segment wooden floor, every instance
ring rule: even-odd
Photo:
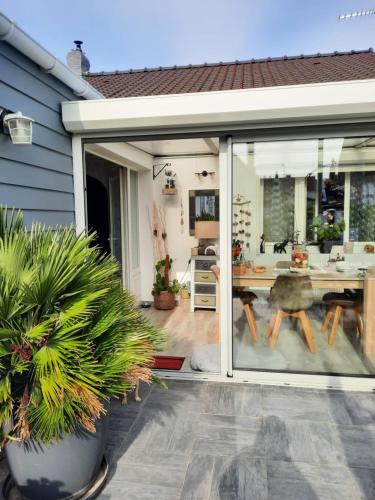
[[[190,359],[192,354],[197,347],[208,344],[218,343],[219,314],[211,310],[196,310],[194,313],[190,312],[190,300],[186,299],[181,299],[178,306],[174,310],[168,311],[157,310],[153,307],[144,311],[147,316],[157,325],[165,328],[168,335],[168,341],[164,351],[160,354],[165,355],[186,357],[181,371],[193,372],[190,366]]]

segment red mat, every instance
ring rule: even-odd
[[[154,369],[165,370],[180,370],[182,366],[185,359],[185,357],[163,356],[155,356],[154,366],[153,367]]]

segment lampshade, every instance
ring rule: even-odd
[[[198,239],[207,239],[214,240],[219,238],[219,221],[195,221],[195,237]]]
[[[32,124],[33,120],[29,117],[23,116],[21,112],[15,113],[10,113],[4,116],[4,124],[8,127],[11,139],[14,144],[32,144]]]

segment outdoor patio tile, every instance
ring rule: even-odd
[[[139,484],[114,481],[109,484],[98,498],[98,500],[166,500],[178,500],[180,497],[180,489],[151,485],[146,485],[142,483],[142,478],[139,479]]]
[[[252,454],[248,452],[244,452],[227,457],[216,457],[214,467],[211,491],[210,500],[268,500],[267,485],[267,473],[265,459],[254,458]]]
[[[375,426],[375,394],[363,394],[341,393],[332,395],[328,400],[329,404],[329,410],[333,420],[338,424],[349,425],[362,425]]]
[[[265,456],[265,446],[263,425],[261,419],[253,419],[253,427],[244,429],[233,429],[229,427],[209,426],[199,426],[196,432],[198,437],[195,439],[192,450],[193,453],[215,455],[232,455],[236,453],[243,452],[251,453],[255,457],[261,457]]]
[[[187,470],[181,496],[181,500],[204,500],[209,498],[210,494],[212,477],[214,466],[214,457],[206,455],[194,455]]]
[[[132,450],[126,453],[119,459],[123,463],[137,464],[145,466],[164,466],[170,469],[175,469],[181,471],[186,471],[191,459],[190,455],[177,454],[173,452],[165,451],[153,451],[146,453],[144,450],[132,448]]]
[[[283,460],[307,462],[312,463],[316,463],[318,459],[312,439],[309,424],[308,422],[300,422],[296,420],[291,420],[287,421],[275,416],[264,418],[264,425],[266,452],[267,459],[272,460]]]
[[[329,467],[297,462],[283,461],[271,461],[267,463],[268,491],[268,496],[269,500],[288,500],[293,499],[300,500],[354,500],[352,485],[348,471],[343,467]]]
[[[291,392],[286,393],[284,390],[279,393],[274,391],[268,392],[262,392],[262,398],[263,414],[266,416],[274,415],[283,418],[303,420],[328,422],[332,420],[329,412],[325,396],[319,397],[315,397],[309,392],[305,391],[301,391],[295,395]]]
[[[375,474],[373,469],[361,468],[350,468],[351,475],[351,479],[353,483],[354,487],[354,491],[355,499],[362,500],[373,500],[375,497]]]
[[[172,466],[168,466],[164,463],[159,465],[155,463],[152,465],[133,464],[122,460],[117,463],[115,472],[113,477],[113,481],[120,480],[126,483],[140,483],[144,485],[169,487],[178,488],[182,488],[185,479],[186,467]]]
[[[234,384],[213,384],[209,391],[207,391],[207,397],[204,403],[203,413],[215,414],[247,416],[257,417],[261,415],[261,395],[260,386],[256,385],[250,385],[244,384],[240,385]]]
[[[367,427],[351,426],[337,426],[337,433],[341,444],[343,456],[348,465],[354,467],[360,467],[373,469],[375,475],[375,434],[373,429]]]
[[[175,426],[177,417],[174,413],[154,411],[145,407],[142,413],[135,422],[127,436],[127,442],[129,446],[146,448],[151,449],[166,449],[171,438],[171,435]]]
[[[187,413],[187,414],[178,416],[168,445],[168,450],[178,453],[190,453],[193,447],[195,433],[199,420],[199,415],[192,413]]]
[[[339,465],[337,464],[345,463],[345,459],[343,455],[342,445],[336,430],[335,426],[326,423],[318,422],[317,423],[311,422],[309,425],[310,433],[315,450],[316,455],[319,463],[334,464]]]

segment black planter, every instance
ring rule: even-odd
[[[109,417],[105,416],[97,422],[95,434],[84,430],[67,436],[55,443],[48,445],[42,445],[31,440],[22,444],[10,441],[6,446],[6,454],[11,476],[24,500],[55,500],[67,498],[76,498],[80,496],[87,490],[99,471],[103,458]]]
[[[326,254],[330,254],[333,246],[336,245],[340,245],[343,243],[339,240],[323,240],[325,241],[320,241],[319,244],[320,252]]]

